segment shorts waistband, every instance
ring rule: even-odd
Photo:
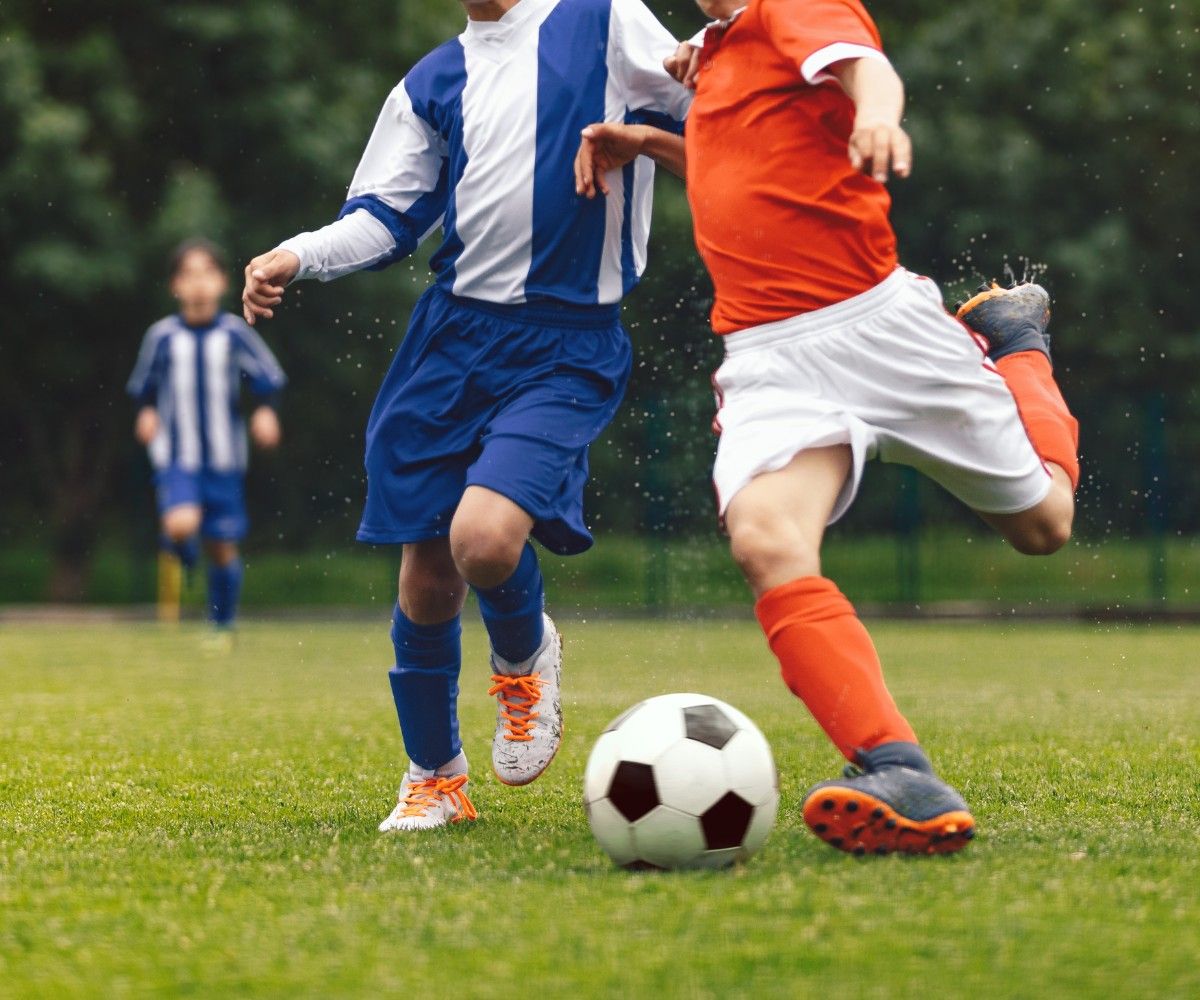
[[[557,300],[545,299],[522,303],[497,303],[455,295],[434,284],[430,291],[443,297],[456,307],[489,315],[518,324],[577,329],[608,329],[620,322],[620,303],[606,304],[578,304]]]
[[[914,276],[904,268],[897,268],[894,272],[874,287],[848,299],[820,309],[726,334],[723,338],[726,354],[731,355],[824,333],[838,327],[854,323],[878,312],[894,299]]]

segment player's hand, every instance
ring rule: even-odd
[[[160,426],[159,416],[155,407],[145,406],[140,409],[136,417],[134,433],[136,440],[144,446],[149,446],[152,441],[157,434]]]
[[[604,176],[608,172],[620,168],[633,161],[642,151],[648,130],[646,126],[615,123],[597,123],[583,128],[581,143],[575,162],[576,193],[590,199],[594,198],[597,192],[607,195],[610,190]]]
[[[276,412],[271,406],[263,405],[253,411],[250,418],[250,435],[257,446],[265,450],[270,450],[277,447],[281,439],[281,427]]]
[[[880,183],[887,182],[890,172],[901,178],[907,178],[912,172],[912,144],[908,135],[899,125],[875,121],[864,121],[860,119],[855,124],[849,143],[849,157],[853,167],[871,176]]]
[[[664,68],[668,74],[689,89],[695,89],[697,76],[700,66],[701,49],[694,46],[687,42],[681,42],[675,53],[664,60]]]
[[[244,317],[247,323],[254,325],[258,317],[273,318],[273,307],[280,303],[286,286],[299,273],[300,261],[296,254],[286,250],[276,249],[252,259],[245,269],[245,285],[242,297]]]

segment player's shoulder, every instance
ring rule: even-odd
[[[145,332],[145,339],[155,341],[163,339],[181,328],[181,324],[178,315],[171,314],[161,318],[150,325]]]
[[[219,328],[236,337],[256,336],[252,328],[241,316],[229,311],[222,311],[218,317],[217,324]]]
[[[446,41],[423,56],[407,73],[401,85],[405,87],[413,98],[435,98],[443,95],[465,76],[465,51],[461,39],[456,37]]]

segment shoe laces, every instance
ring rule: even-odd
[[[506,740],[517,742],[530,742],[533,738],[530,730],[541,714],[532,710],[541,700],[541,688],[545,683],[538,673],[514,676],[495,673],[491,678],[493,685],[488,691],[489,696],[498,696],[500,705]]]
[[[401,817],[422,817],[443,798],[448,799],[455,810],[454,822],[464,819],[473,820],[477,818],[477,812],[464,790],[468,777],[465,773],[449,777],[434,777],[418,781],[410,781],[407,793],[401,799],[401,803],[404,807],[401,811]]]

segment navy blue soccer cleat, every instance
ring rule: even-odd
[[[922,749],[914,743],[895,742],[857,753],[858,766],[846,765],[845,777],[818,784],[808,792],[803,805],[803,817],[808,826],[823,840],[835,848],[857,855],[901,853],[910,854],[946,854],[960,850],[975,836],[975,821],[960,794],[936,776]]]
[[[989,345],[988,357],[994,362],[1006,356],[1024,351],[1037,350],[1050,357],[1050,339],[1047,329],[1050,316],[1050,298],[1046,289],[1036,283],[1024,282],[1007,289],[993,282],[981,286],[977,294],[957,308],[956,317],[971,329],[985,338]]]

